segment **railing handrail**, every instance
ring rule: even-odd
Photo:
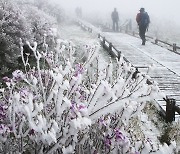
[[[110,52],[110,54],[114,56],[114,54],[112,53],[112,49],[114,49],[117,52],[117,54],[115,54],[117,58],[119,59],[121,54],[121,51],[119,51],[114,45],[104,37],[101,34],[98,34],[98,38],[103,39],[103,41],[102,42],[105,41],[103,45],[103,47],[105,47],[106,49],[110,49],[111,51]],[[124,56],[123,58],[126,62],[131,63]],[[105,42],[107,42],[109,46],[106,46]],[[106,47],[105,46],[106,46]]]
[[[163,99],[166,101],[166,115],[165,119],[166,117],[166,122],[171,122],[175,120],[175,113],[178,113],[180,116],[180,106],[179,108],[176,104],[176,100],[171,98],[167,98],[169,97]]]
[[[179,108],[176,104],[176,100],[175,99],[171,99],[167,97],[166,98],[162,98],[166,101],[166,110],[165,110],[161,107],[160,106],[161,110],[161,114],[166,121],[167,122],[171,122],[175,120],[175,112],[177,112],[180,116],[180,106]],[[113,46],[115,45],[111,45],[113,44],[106,39],[106,38],[99,34],[98,33],[98,38],[100,38],[102,42],[100,43],[103,43],[103,47],[104,47],[109,50],[109,46],[111,46],[113,48],[117,51],[118,51],[119,55],[120,54],[122,53],[117,49],[115,49],[117,48]],[[127,62],[129,62],[124,56],[123,59]],[[108,46],[107,47],[106,42],[110,45]],[[116,56],[119,58],[120,56],[121,55]],[[173,103],[171,106],[172,101]],[[150,83],[152,82],[150,81],[149,81]],[[112,52],[112,49],[111,50]]]
[[[76,22],[81,26],[81,28],[92,33],[92,28],[86,25],[79,21]]]

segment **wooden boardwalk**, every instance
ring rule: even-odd
[[[141,45],[141,41],[138,37],[134,37],[130,35],[122,33],[116,33],[111,31],[103,32],[98,30],[90,24],[86,22],[85,23],[79,22],[78,24],[85,30],[90,32],[97,33],[102,43],[105,45],[108,50],[112,50],[111,53],[116,53],[112,55],[118,56],[118,52],[120,51],[128,61],[142,73],[147,73],[149,66],[155,65],[154,69],[148,73],[152,80],[157,82],[159,87],[164,94],[169,98],[168,102],[168,108],[166,105],[167,100],[165,101],[162,97],[157,100],[159,104],[167,113],[163,113],[163,117],[168,121],[172,121],[173,117],[173,110],[177,110],[176,116],[175,120],[180,120],[180,54],[177,52],[173,52],[167,49],[152,43],[152,38],[149,37],[150,40],[146,42],[146,45],[144,46]],[[175,98],[177,107],[172,107],[172,102]]]
[[[112,43],[114,47],[120,51],[126,58],[129,62],[133,64],[133,66],[137,67],[140,72],[144,72],[145,74],[148,70],[148,68],[151,64],[155,65],[154,70],[148,73],[151,78],[158,83],[159,86],[162,92],[164,92],[167,97],[170,98],[176,99],[176,106],[177,104],[180,108],[180,55],[179,55],[159,46],[155,45],[150,42],[147,41],[146,45],[144,46],[141,45],[141,40],[138,38],[133,37],[126,34],[120,33],[113,33],[105,32],[101,34],[108,40],[108,41]],[[158,101],[162,108],[165,109],[166,107],[166,103],[163,99],[159,99]],[[179,119],[179,115],[176,115],[176,118]]]

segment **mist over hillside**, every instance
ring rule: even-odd
[[[180,25],[180,9],[179,11],[180,1],[178,0],[172,0],[174,1],[168,0],[150,0],[152,1],[146,0],[125,0],[127,1],[121,0],[105,0],[107,1],[101,0],[96,1],[94,0],[65,0],[67,1],[59,0],[53,0],[54,2],[55,3],[61,5],[64,9],[66,13],[67,16],[75,16],[75,9],[76,7],[80,7],[82,8],[83,16],[84,20],[89,19],[98,22],[102,22],[111,24],[111,13],[115,7],[119,13],[120,20],[120,24],[121,24],[127,19],[131,19],[135,27],[136,23],[135,19],[136,15],[141,7],[144,7],[145,9],[148,13],[150,17],[151,21],[151,23],[149,29],[150,33],[158,34],[158,37],[160,37],[165,40],[172,40],[172,41],[180,44],[180,39],[179,41],[180,35],[179,27]]]

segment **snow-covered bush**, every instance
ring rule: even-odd
[[[0,48],[0,52],[1,74],[7,70],[9,68],[14,68],[14,64],[16,67],[15,58],[16,60],[18,53],[19,55],[19,39],[25,39],[25,38],[29,40],[31,38],[30,31],[31,33],[31,28],[29,24],[26,23],[26,19],[24,17],[21,13],[16,4],[9,0],[1,0],[0,3],[0,39],[1,43]]]
[[[12,71],[18,68],[18,64],[17,59],[19,55],[20,57],[20,51],[19,44],[20,40],[20,38],[24,44],[27,40],[31,42],[35,41],[38,43],[38,47],[41,48],[44,41],[44,36],[47,35],[46,40],[47,41],[49,46],[52,46],[53,40],[55,36],[53,30],[57,23],[54,17],[50,16],[46,13],[40,10],[36,7],[31,4],[23,2],[24,3],[17,3],[17,1],[5,0],[1,0],[0,5],[0,25],[1,29],[0,30],[0,38],[1,42],[0,51],[0,57],[1,71],[0,76],[4,76],[6,74],[12,73]]]
[[[71,42],[59,39],[54,42],[54,50],[49,50],[44,38],[43,44],[46,50],[41,51],[37,47],[37,42],[32,46],[27,43],[33,52],[36,60],[36,67],[32,68],[27,61],[22,56],[22,60],[27,71],[23,71],[17,70],[12,73],[13,78],[4,77],[3,79],[8,87],[0,89],[0,108],[1,112],[0,119],[0,140],[1,152],[8,153],[14,152],[17,153],[44,153],[51,154],[56,152],[63,153],[79,153],[83,151],[87,153],[119,153],[137,153],[143,151],[147,153],[153,150],[158,151],[157,143],[153,142],[144,131],[145,126],[142,122],[146,123],[148,121],[145,114],[142,111],[148,101],[154,101],[152,100],[161,94],[156,83],[147,84],[149,79],[148,75],[142,74],[136,71],[134,67],[124,61],[122,56],[115,66],[112,62],[108,63],[100,58],[98,52],[100,47],[99,43],[94,42],[83,46],[83,55],[87,55],[85,59],[75,57],[76,54],[75,45]],[[21,44],[21,52],[23,56],[23,44]]]
[[[43,11],[38,9],[37,7],[27,4],[28,5],[23,4],[19,7],[22,8],[22,11],[27,20],[31,26],[32,30],[32,34],[31,35],[33,36],[33,40],[37,42],[39,44],[43,43],[44,37],[44,35],[50,36],[46,33],[49,33],[50,29],[57,24],[56,20],[51,16],[50,16]],[[47,41],[49,40],[45,40],[49,43],[50,46],[50,42]],[[47,36],[46,38],[48,39]]]

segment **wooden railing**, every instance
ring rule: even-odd
[[[76,23],[83,29],[81,30],[87,31],[91,33],[92,33],[92,28],[86,25],[79,21],[76,21]]]
[[[166,118],[165,116],[166,122],[171,122],[175,120],[175,115],[176,111],[180,116],[180,109],[176,104],[176,100],[172,98],[164,98],[164,99],[166,102]]]
[[[175,99],[166,97],[166,98],[163,99],[166,101],[166,110],[165,110],[157,103],[159,109],[160,115],[164,118],[166,122],[171,122],[175,120],[175,113],[178,113],[180,116],[180,106],[179,108],[176,104],[176,100]],[[118,50],[113,44],[100,34],[98,34],[98,39],[99,37],[102,46],[112,57],[120,59],[121,55],[121,51]],[[87,26],[81,22],[77,22],[80,27],[84,30],[92,33],[93,29],[91,27]],[[172,45],[168,43],[157,39],[155,40],[155,44],[159,44],[157,43],[160,42],[171,46]],[[177,48],[180,49],[180,47],[178,47],[174,45],[174,50],[175,52]],[[127,62],[129,63],[129,62],[123,55],[123,59]],[[132,35],[138,35],[138,33],[133,32]],[[145,36],[148,38],[153,39],[153,37],[149,36]],[[149,81],[147,82],[151,84],[151,82]],[[136,72],[138,69],[139,68],[136,68]],[[126,31],[128,33],[129,33],[127,29]]]
[[[120,59],[121,53],[121,51],[117,50],[112,43],[107,40],[106,38],[99,34],[98,35],[99,40],[100,39],[102,47],[107,51],[108,51],[108,52],[112,57]],[[127,62],[129,62],[124,56],[123,59]]]
[[[158,103],[158,107],[160,111],[160,115],[164,118],[166,122],[170,122],[170,123],[175,120],[175,113],[178,113],[180,116],[180,106],[179,108],[176,104],[176,100],[175,99],[166,97],[167,98],[163,98],[166,102],[166,110],[164,110]],[[104,37],[102,35],[98,34],[98,39],[99,37],[102,46],[111,56],[119,59],[121,55],[121,51],[120,51],[110,42]],[[127,62],[129,62],[124,56],[123,59]],[[148,83],[152,84],[149,80]],[[138,69],[137,67],[136,70]]]

